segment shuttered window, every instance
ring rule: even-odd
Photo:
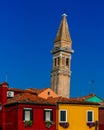
[[[23,120],[27,121],[32,120],[33,120],[33,112],[32,108],[24,108],[23,111]]]
[[[44,121],[52,121],[53,119],[53,113],[52,109],[44,109]]]

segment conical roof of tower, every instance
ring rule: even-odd
[[[64,41],[71,42],[71,37],[70,36],[69,29],[66,17],[68,15],[64,14],[63,13],[62,18],[58,31],[55,39],[54,42],[60,41]]]

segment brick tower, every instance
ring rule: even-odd
[[[55,92],[60,96],[66,97],[69,98],[70,96],[70,79],[71,73],[70,69],[71,61],[71,55],[73,51],[72,48],[72,43],[70,35],[67,21],[66,16],[68,15],[64,14],[63,13],[62,18],[56,37],[54,41],[54,47],[52,51],[53,57],[53,65],[51,75],[51,89]]]

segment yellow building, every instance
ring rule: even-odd
[[[56,98],[55,97],[52,101],[57,103],[57,130],[98,130],[98,105],[100,104],[88,102],[72,99],[60,97]]]

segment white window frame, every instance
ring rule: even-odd
[[[51,113],[49,115],[49,119],[47,120],[46,117],[47,119],[46,115],[45,116],[44,114],[45,118],[44,120],[46,121],[51,121]],[[44,109],[45,113],[46,114],[46,112],[53,112],[52,111],[52,109]]]
[[[24,110],[32,110],[32,108],[24,108]]]
[[[92,110],[87,110],[86,115],[86,122],[94,122],[94,111]],[[88,112],[92,112],[92,121],[88,121]]]
[[[24,114],[24,120],[26,121],[30,121],[31,119],[30,114],[31,116],[31,110],[34,110],[31,108],[25,108],[23,109],[24,111],[25,116]],[[26,117],[26,112],[29,112],[29,118],[27,120]]]
[[[59,110],[59,122],[67,122],[67,110],[63,109]],[[61,121],[61,111],[65,111],[66,113],[66,120],[65,121]]]

